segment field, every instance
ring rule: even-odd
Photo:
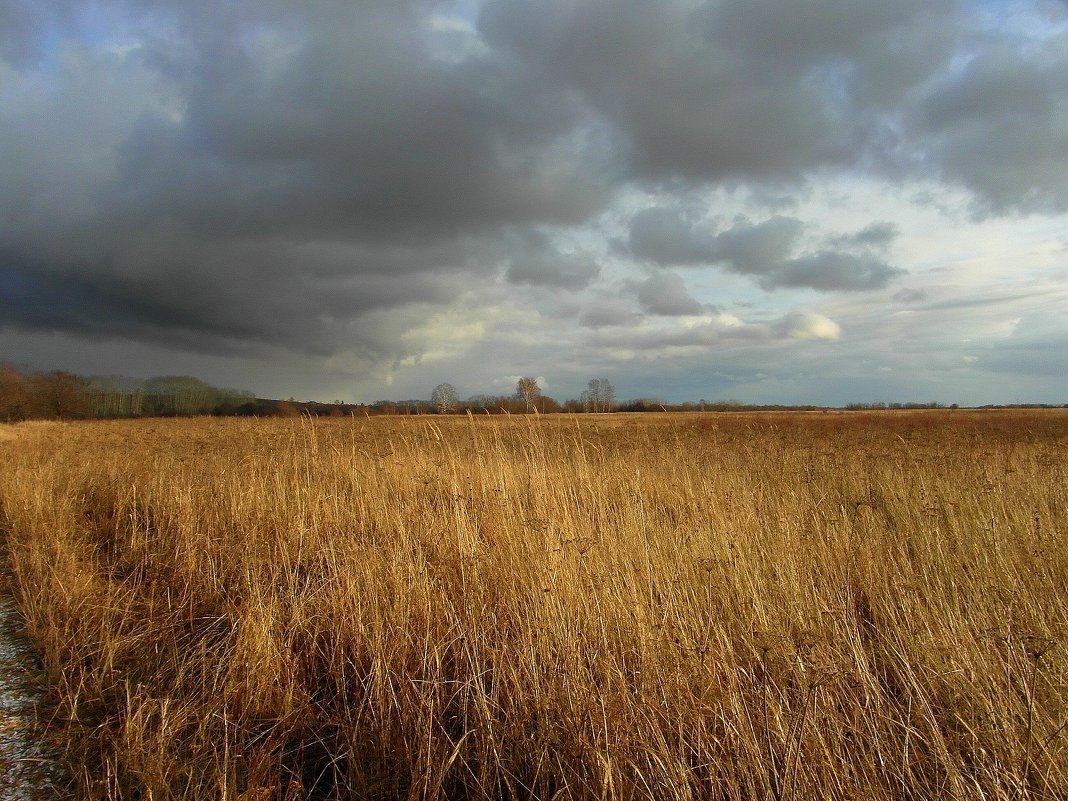
[[[17,599],[47,672],[57,710],[53,726],[72,767],[76,797],[99,799],[774,799],[1066,799],[1068,788],[1068,411],[644,415],[308,420],[212,419],[22,425],[0,437],[0,517]]]

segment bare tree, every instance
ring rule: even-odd
[[[608,379],[602,378],[600,381],[600,389],[601,399],[603,407],[603,411],[608,412],[614,411],[616,402],[615,388]]]
[[[87,392],[87,382],[84,378],[65,371],[56,371],[48,374],[35,376],[31,384],[31,400],[35,406],[36,413],[45,418],[58,419],[85,418],[89,416],[89,400]]]
[[[591,379],[586,390],[582,393],[581,400],[586,411],[593,412],[608,412],[613,410],[615,405],[615,390],[609,379],[602,378],[598,379]]]
[[[28,414],[30,402],[29,394],[27,389],[28,379],[12,368],[5,365],[0,365],[0,420],[6,421],[21,420]]]
[[[447,382],[436,385],[432,393],[431,402],[435,410],[440,414],[445,414],[454,411],[458,402],[458,396],[454,386]]]
[[[541,393],[541,391],[536,378],[530,377],[523,377],[518,380],[516,387],[516,397],[524,402],[528,412],[535,408],[535,404]]]

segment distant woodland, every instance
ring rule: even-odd
[[[36,419],[75,419],[238,414],[243,406],[255,403],[254,395],[248,392],[213,387],[195,378],[184,376],[166,376],[141,380],[115,376],[87,378],[63,371],[40,373],[19,370],[9,365],[0,365],[0,420],[9,422]]]
[[[437,384],[428,399],[382,400],[370,404],[266,399],[244,390],[215,387],[190,376],[164,376],[142,379],[117,376],[86,377],[63,371],[40,373],[0,363],[0,422],[48,419],[91,419],[194,416],[200,415],[280,417],[316,416],[455,414],[525,414],[637,412],[754,411],[815,411],[827,408],[813,405],[753,405],[734,400],[704,400],[669,403],[656,398],[616,399],[614,388],[607,379],[593,379],[579,397],[561,402],[542,394],[535,378],[520,378],[514,394],[479,394],[461,400],[452,384]],[[868,402],[847,404],[846,410],[897,410],[946,408],[944,404],[933,402]],[[1021,407],[1045,406],[1049,404],[1015,404]]]
[[[0,422],[49,419],[103,419],[149,417],[214,416],[342,416],[381,413],[363,404],[325,403],[314,401],[277,400],[258,398],[252,392],[229,388],[218,388],[190,376],[163,376],[141,379],[118,376],[100,376],[86,377],[63,371],[37,373],[0,363]]]

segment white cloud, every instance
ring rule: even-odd
[[[778,328],[786,336],[792,339],[816,339],[837,340],[841,334],[840,326],[832,320],[820,314],[801,312],[789,315],[780,322]]]

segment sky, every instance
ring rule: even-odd
[[[577,397],[591,378],[608,378],[619,397],[840,405],[852,402],[1068,403],[1068,3],[1063,0],[211,0],[0,0],[0,362],[86,374],[185,375],[271,397],[359,402],[429,397],[435,384],[450,381],[461,395],[512,393],[518,376],[531,375],[557,400]]]

